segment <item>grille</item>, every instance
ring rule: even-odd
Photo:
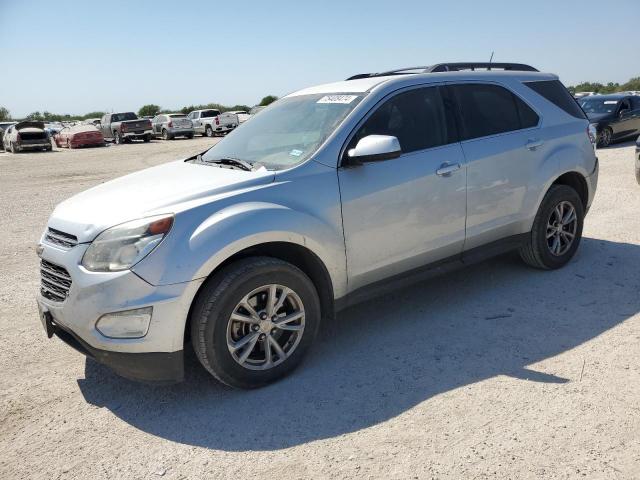
[[[47,232],[45,235],[45,240],[50,243],[62,246],[67,248],[71,248],[77,245],[78,241],[76,236],[51,228],[48,228]]]
[[[72,282],[71,278],[67,270],[63,267],[56,265],[45,260],[41,260],[40,270],[41,276],[41,294],[47,299],[58,302],[62,302],[67,298]]]

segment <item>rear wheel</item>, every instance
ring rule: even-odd
[[[162,138],[165,140],[170,140],[172,138],[168,131],[165,129],[163,129],[162,132]]]
[[[114,131],[116,132],[113,132],[114,143],[118,145],[122,144],[123,143],[122,140],[123,140],[118,131]]]
[[[151,140],[151,135],[149,134],[145,134],[143,138],[143,140],[145,143],[149,143]]]
[[[215,133],[210,125],[207,125],[205,128],[205,135],[208,137],[213,137]]]
[[[520,254],[523,260],[531,266],[542,269],[556,269],[565,265],[574,255],[579,245],[582,233],[584,216],[584,208],[580,197],[574,189],[565,185],[553,185],[544,197],[534,221],[533,226],[526,243],[520,250]]]
[[[205,285],[195,305],[191,321],[191,332],[194,349],[200,361],[208,371],[225,384],[240,388],[256,388],[277,380],[290,372],[299,364],[315,338],[320,324],[320,304],[317,292],[311,280],[297,267],[278,259],[266,257],[250,257],[231,264],[209,279]]]
[[[192,133],[188,134],[185,136],[189,139],[193,139],[194,138],[194,134]]]
[[[612,136],[612,130],[607,127],[602,130],[602,131],[598,137],[597,147],[607,147],[611,144]]]

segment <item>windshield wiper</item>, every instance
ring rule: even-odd
[[[247,171],[252,171],[254,168],[254,164],[250,162],[236,158],[230,157],[219,158],[221,159],[209,160],[201,160],[202,162],[226,165],[237,167]]]

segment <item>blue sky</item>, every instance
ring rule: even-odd
[[[638,0],[616,0],[609,12],[603,0],[561,1],[452,1],[277,1],[131,1],[0,0],[0,102],[17,118],[35,110],[79,114],[94,110],[136,110],[145,103],[155,103],[169,109],[196,103],[255,104],[266,94],[282,95],[305,86],[343,79],[355,73],[448,61],[488,60],[493,49],[495,61],[517,61],[534,65],[541,70],[559,74],[567,86],[584,80],[624,82],[633,76],[640,76],[640,60],[635,19]]]

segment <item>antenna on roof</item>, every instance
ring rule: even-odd
[[[489,65],[491,65],[494,54],[494,51],[492,51],[489,62]],[[490,70],[490,67],[489,68]]]

